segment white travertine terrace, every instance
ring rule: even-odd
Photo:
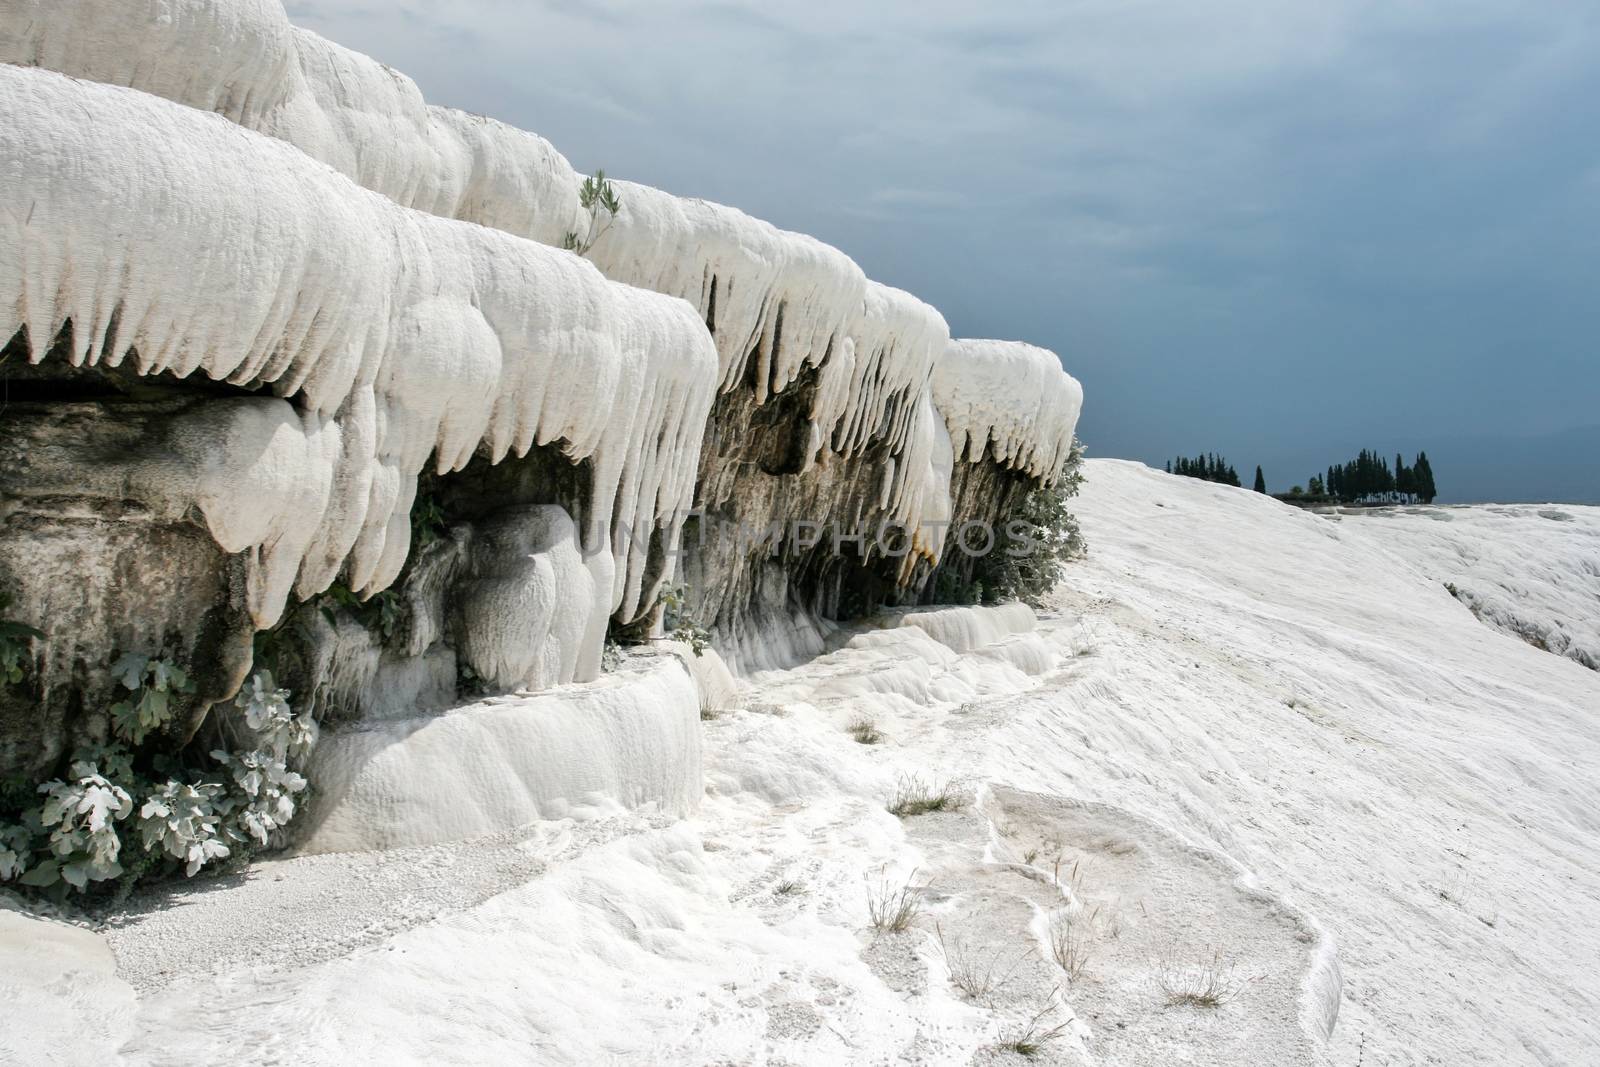
[[[375,61],[291,25],[277,0],[219,4],[205,0],[0,0],[0,61],[42,66],[81,78],[126,85],[209,111],[292,144],[403,205],[557,245],[567,231],[581,228],[577,172],[545,139],[492,120],[426,104],[412,80]],[[790,384],[810,365],[823,379],[811,415],[809,463],[825,445],[846,456],[873,440],[886,439],[897,457],[905,445],[931,439],[915,399],[938,364],[949,364],[949,330],[938,312],[910,295],[870,281],[843,252],[807,236],[778,229],[733,208],[621,181],[624,211],[590,253],[607,277],[689,300],[710,326],[719,354],[719,388],[729,391],[752,374],[758,401]],[[885,494],[899,501],[895,517],[914,522],[922,484],[905,473],[922,467],[927,454],[901,457],[886,480]],[[1064,401],[1072,391],[1042,374],[1015,384],[984,376],[974,387],[1044,387],[1025,394],[1026,404]],[[1054,440],[1033,447],[1015,441],[1010,457],[1037,475],[1066,457]],[[1076,405],[1044,430],[1076,424]],[[965,425],[986,400],[961,405]],[[1015,416],[1000,402],[992,412],[1003,423]],[[1016,438],[1009,422],[996,443]],[[937,392],[941,412],[952,393]]]
[[[496,121],[430,105],[406,76],[290,24],[278,0],[0,0],[0,344],[25,329],[31,360],[43,361],[70,322],[65,358],[73,364],[242,387],[174,414],[166,441],[114,468],[83,473],[107,500],[125,495],[167,522],[198,512],[218,547],[247,556],[245,606],[258,629],[338,579],[365,595],[393,584],[408,558],[417,475],[556,448],[587,479],[580,501],[542,501],[478,521],[453,603],[466,614],[454,650],[434,645],[443,616],[420,611],[411,670],[453,694],[452,654],[500,689],[595,680],[609,620],[639,618],[673,568],[652,554],[652,531],[672,542],[692,505],[740,507],[748,461],[701,452],[718,396],[740,413],[798,389],[795,469],[767,476],[767,502],[803,477],[915,531],[900,583],[940,560],[955,467],[988,459],[1048,482],[1067,460],[1082,391],[1043,348],[952,340],[942,315],[912,295],[869,280],[843,251],[723,206],[621,181],[622,212],[585,258],[552,247],[586,224],[576,196],[581,176],[546,140]],[[699,793],[694,705],[715,709],[736,698],[736,684],[719,659],[688,657],[659,701],[637,683],[562,694],[545,727],[520,721],[534,705],[479,706],[434,720],[416,719],[415,691],[380,673],[384,651],[370,642],[359,650],[366,730],[332,731],[320,760],[375,804],[501,775],[508,791],[484,798],[484,818],[450,826],[450,798],[412,820],[422,841],[556,812],[583,791],[683,811]],[[752,664],[780,646],[806,647],[825,622],[797,602],[766,613]],[[339,847],[374,847],[359,798],[331,806],[355,821]],[[1029,671],[1037,658],[1023,634],[1001,658]],[[576,771],[589,758],[616,761],[591,780]]]
[[[301,850],[310,853],[406,847],[474,837],[518,827],[536,820],[603,814],[620,807],[654,806],[664,813],[682,817],[694,809],[702,792],[700,712],[702,698],[684,665],[674,656],[659,656],[641,668],[609,674],[592,684],[487,700],[436,716],[378,723],[363,729],[337,732],[322,741],[307,772],[322,793],[318,819],[307,831]]]
[[[716,367],[710,339],[683,302],[607,281],[584,260],[504,233],[398,207],[284,144],[204,113],[133,91],[0,64],[0,92],[8,119],[0,128],[0,170],[17,202],[0,223],[0,336],[26,325],[36,362],[70,319],[74,364],[135,360],[139,374],[200,375],[239,384],[266,383],[299,406],[262,398],[245,405],[209,439],[206,460],[183,475],[201,480],[192,497],[224,550],[258,552],[249,605],[260,626],[278,619],[292,586],[304,597],[326,588],[345,566],[353,590],[380,590],[397,576],[407,556],[415,477],[434,454],[439,471],[460,469],[482,445],[494,460],[558,442],[568,457],[592,462],[592,508],[584,530],[597,603],[568,606],[584,613],[586,637],[578,677],[593,676],[608,615],[640,603],[646,547],[631,531],[670,521],[688,508]]]
[[[1068,458],[1083,400],[1081,384],[1064,372],[1054,352],[1019,342],[984,340],[952,340],[937,365],[933,380],[934,400],[945,421],[957,459],[978,462],[989,446],[997,462],[1047,480],[1053,478]]]

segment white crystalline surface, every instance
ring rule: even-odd
[[[396,865],[362,853],[300,857],[260,865],[249,880],[168,894],[106,934],[139,1001],[100,1025],[128,1062],[208,1063],[271,1055],[300,1062],[408,1061],[967,1063],[1040,1007],[1069,1028],[1044,1062],[1150,1065],[1181,1063],[1538,1065],[1587,1063],[1600,1037],[1600,868],[1592,850],[1600,812],[1600,676],[1484,626],[1440,586],[1362,531],[1249,493],[1110,461],[1090,461],[1079,513],[1092,548],[1030,631],[1019,613],[937,626],[952,642],[1036,640],[1051,659],[1046,671],[940,643],[919,625],[867,627],[811,663],[746,679],[739,706],[704,724],[705,796],[696,815],[671,828],[641,817],[539,823],[522,837],[422,849]],[[1155,978],[1163,956],[1192,961],[1215,951],[1236,962],[1238,994],[1216,1010],[1168,1005]],[[965,1000],[951,985],[933,924],[968,953],[1037,951],[989,1002]],[[966,811],[896,820],[883,805],[906,773],[960,782],[978,798]],[[1048,913],[1095,914],[1093,953],[1081,980],[1063,984],[1040,939]],[[903,885],[913,872],[927,909],[908,934],[872,936],[866,899],[877,884]],[[865,716],[883,733],[877,745],[857,744],[846,728]],[[1552,520],[1523,539],[1533,557],[1560,536]],[[7,1025],[43,1041],[27,1016]]]
[[[511,830],[539,819],[563,819],[580,812],[587,817],[648,805],[668,815],[684,816],[699,802],[701,790],[700,697],[688,672],[672,657],[663,656],[637,668],[603,676],[599,681],[532,694],[494,698],[440,715],[380,723],[333,733],[320,743],[305,774],[317,787],[311,826],[301,829],[304,852],[350,851],[430,845]]]
[[[1595,670],[1600,670],[1600,507],[1569,505],[1477,505],[1469,506],[1387,508],[1374,510],[1345,509],[1339,517],[1343,525],[1366,535],[1411,563],[1433,581],[1455,587],[1458,598],[1487,624]]]
[[[975,462],[983,457],[987,445],[1000,463],[1039,477],[1053,478],[1067,458],[1083,403],[1082,385],[1063,371],[1055,353],[1026,343],[988,340],[952,340],[939,359],[933,379],[934,400],[945,420],[956,457]]]
[[[365,186],[405,206],[441,216],[468,220],[553,245],[576,226],[579,208],[572,167],[546,140],[490,119],[427,105],[412,80],[372,59],[292,26],[279,0],[0,0],[0,61],[58,71],[82,79],[134,88],[206,111],[287,142]]]
[[[440,471],[458,469],[482,446],[496,460],[558,441],[568,457],[592,461],[592,507],[582,531],[595,593],[592,603],[571,602],[584,632],[579,677],[593,674],[608,614],[640,604],[649,530],[687,511],[716,371],[716,355],[700,321],[684,302],[609,282],[581,258],[499,232],[397,207],[282,143],[151,95],[0,65],[0,164],[13,205],[0,222],[0,336],[26,325],[37,360],[66,321],[73,323],[72,360],[116,365],[134,351],[139,373],[266,383],[301,406],[265,398],[206,407],[195,426],[173,435],[198,454],[150,476],[180,508],[195,503],[225,550],[259,549],[250,605],[260,626],[276,620],[292,587],[302,596],[321,591],[346,564],[352,589],[379,590],[394,579],[406,559],[415,477],[432,458]]]

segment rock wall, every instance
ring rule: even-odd
[[[585,258],[552,247],[583,225],[576,171],[541,137],[427,103],[405,76],[291,25],[277,0],[0,0],[0,163],[7,209],[0,221],[0,340],[6,339],[8,466],[0,476],[0,587],[15,593],[14,617],[47,630],[25,683],[0,697],[0,770],[43,768],[98,732],[115,651],[167,652],[203,667],[177,741],[272,648],[325,719],[394,720],[447,707],[469,694],[594,680],[608,628],[637,635],[657,628],[657,592],[681,573],[693,614],[735,666],[749,669],[816,651],[829,620],[919,599],[950,550],[942,522],[993,516],[1017,493],[1054,477],[1067,457],[1082,395],[1052,354],[1029,346],[952,341],[942,316],[911,295],[871,282],[843,252],[724,207],[621,182],[622,213]],[[79,558],[83,601],[70,604],[65,560]],[[885,525],[903,529],[904,552],[872,545]]]

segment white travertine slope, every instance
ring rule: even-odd
[[[1595,670],[1600,670],[1600,507],[1572,505],[1475,505],[1442,507],[1426,506],[1376,509],[1345,509],[1338,513],[1343,526],[1369,537],[1414,565],[1434,581],[1453,587],[1456,597],[1487,624]]]
[[[0,895],[0,993],[6,1005],[5,1026],[0,1028],[0,1063],[57,1063],[112,1062],[120,1042],[132,1033],[137,1009],[134,990],[116,974],[116,959],[103,938],[86,928],[30,914]]]
[[[26,326],[35,361],[70,319],[72,362],[116,365],[135,352],[139,374],[199,375],[243,385],[263,383],[297,407],[263,397],[211,408],[188,434],[200,456],[170,474],[174,502],[199,506],[216,541],[228,551],[255,550],[250,609],[261,627],[278,619],[292,586],[303,597],[324,589],[344,567],[354,590],[380,590],[397,576],[406,557],[415,478],[432,456],[439,471],[458,469],[481,447],[495,460],[558,442],[569,459],[591,461],[591,513],[581,519],[596,603],[564,608],[583,612],[585,633],[578,677],[593,676],[608,615],[635,611],[642,600],[647,531],[688,509],[717,367],[711,342],[691,308],[680,301],[609,282],[582,259],[504,233],[397,207],[284,144],[209,115],[141,93],[0,64],[0,172],[16,207],[0,223],[0,337]]]
[[[765,1057],[810,1065],[867,1060],[979,1063],[1050,997],[1048,1023],[1081,1022],[1087,1057],[1067,1037],[1039,1059],[1160,1066],[1176,1063],[1544,1065],[1587,1063],[1598,1039],[1600,868],[1595,862],[1598,675],[1485,628],[1441,588],[1349,522],[1335,524],[1251,493],[1112,461],[1089,461],[1080,513],[1095,550],[1071,570],[1032,633],[1052,655],[1047,672],[1025,672],[976,650],[960,655],[913,625],[855,633],[829,656],[749,680],[743,707],[702,725],[707,793],[694,819],[605,837],[594,824],[546,823],[502,851],[426,852],[373,876],[372,857],[327,855],[273,862],[257,876],[136,902],[140,915],[106,930],[128,981],[142,992],[122,1054],[158,1062],[221,1062],[261,1055],[315,1062],[407,1057],[692,1063]],[[1084,981],[1063,983],[1014,898],[1057,908],[1067,893],[1118,924],[1100,928]],[[1213,1009],[1167,1005],[1150,973],[1164,954],[1206,959],[1215,951],[1236,964],[1237,994]],[[990,1004],[965,1000],[950,982],[934,921],[979,960],[1040,948]],[[980,791],[969,811],[898,820],[883,808],[901,773],[967,781]],[[873,937],[866,905],[872,886],[905,884],[914,874],[930,910],[906,935]],[[508,870],[476,903],[450,896],[465,868]],[[846,728],[868,715],[887,740],[858,745]],[[1030,818],[1030,809],[1081,814],[1078,827]],[[1059,887],[1055,857],[1084,871]],[[281,950],[282,967],[260,967],[263,944]],[[965,845],[963,817],[990,831]],[[549,869],[526,874],[530,854]]]

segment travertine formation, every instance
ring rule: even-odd
[[[467,694],[585,682],[598,676],[607,628],[649,630],[663,583],[687,580],[686,605],[738,668],[814,652],[828,620],[918,598],[946,546],[943,521],[995,514],[1018,490],[1054,479],[1068,455],[1082,394],[1051,353],[1025,345],[951,340],[942,316],[911,295],[871,282],[843,252],[718,205],[619,182],[624,209],[586,259],[554,247],[580,225],[579,174],[541,137],[427,103],[405,76],[291,25],[277,0],[0,0],[0,331],[8,389],[0,532],[0,582],[16,599],[10,614],[45,630],[28,683],[0,695],[0,769],[42,772],[99,729],[115,651],[166,652],[194,665],[183,737],[263,659],[263,630],[294,685],[330,719],[389,720],[445,709]],[[904,556],[853,538],[888,523],[909,531]],[[738,527],[778,532],[765,542],[727,539]],[[814,541],[797,526],[828,524]]]

